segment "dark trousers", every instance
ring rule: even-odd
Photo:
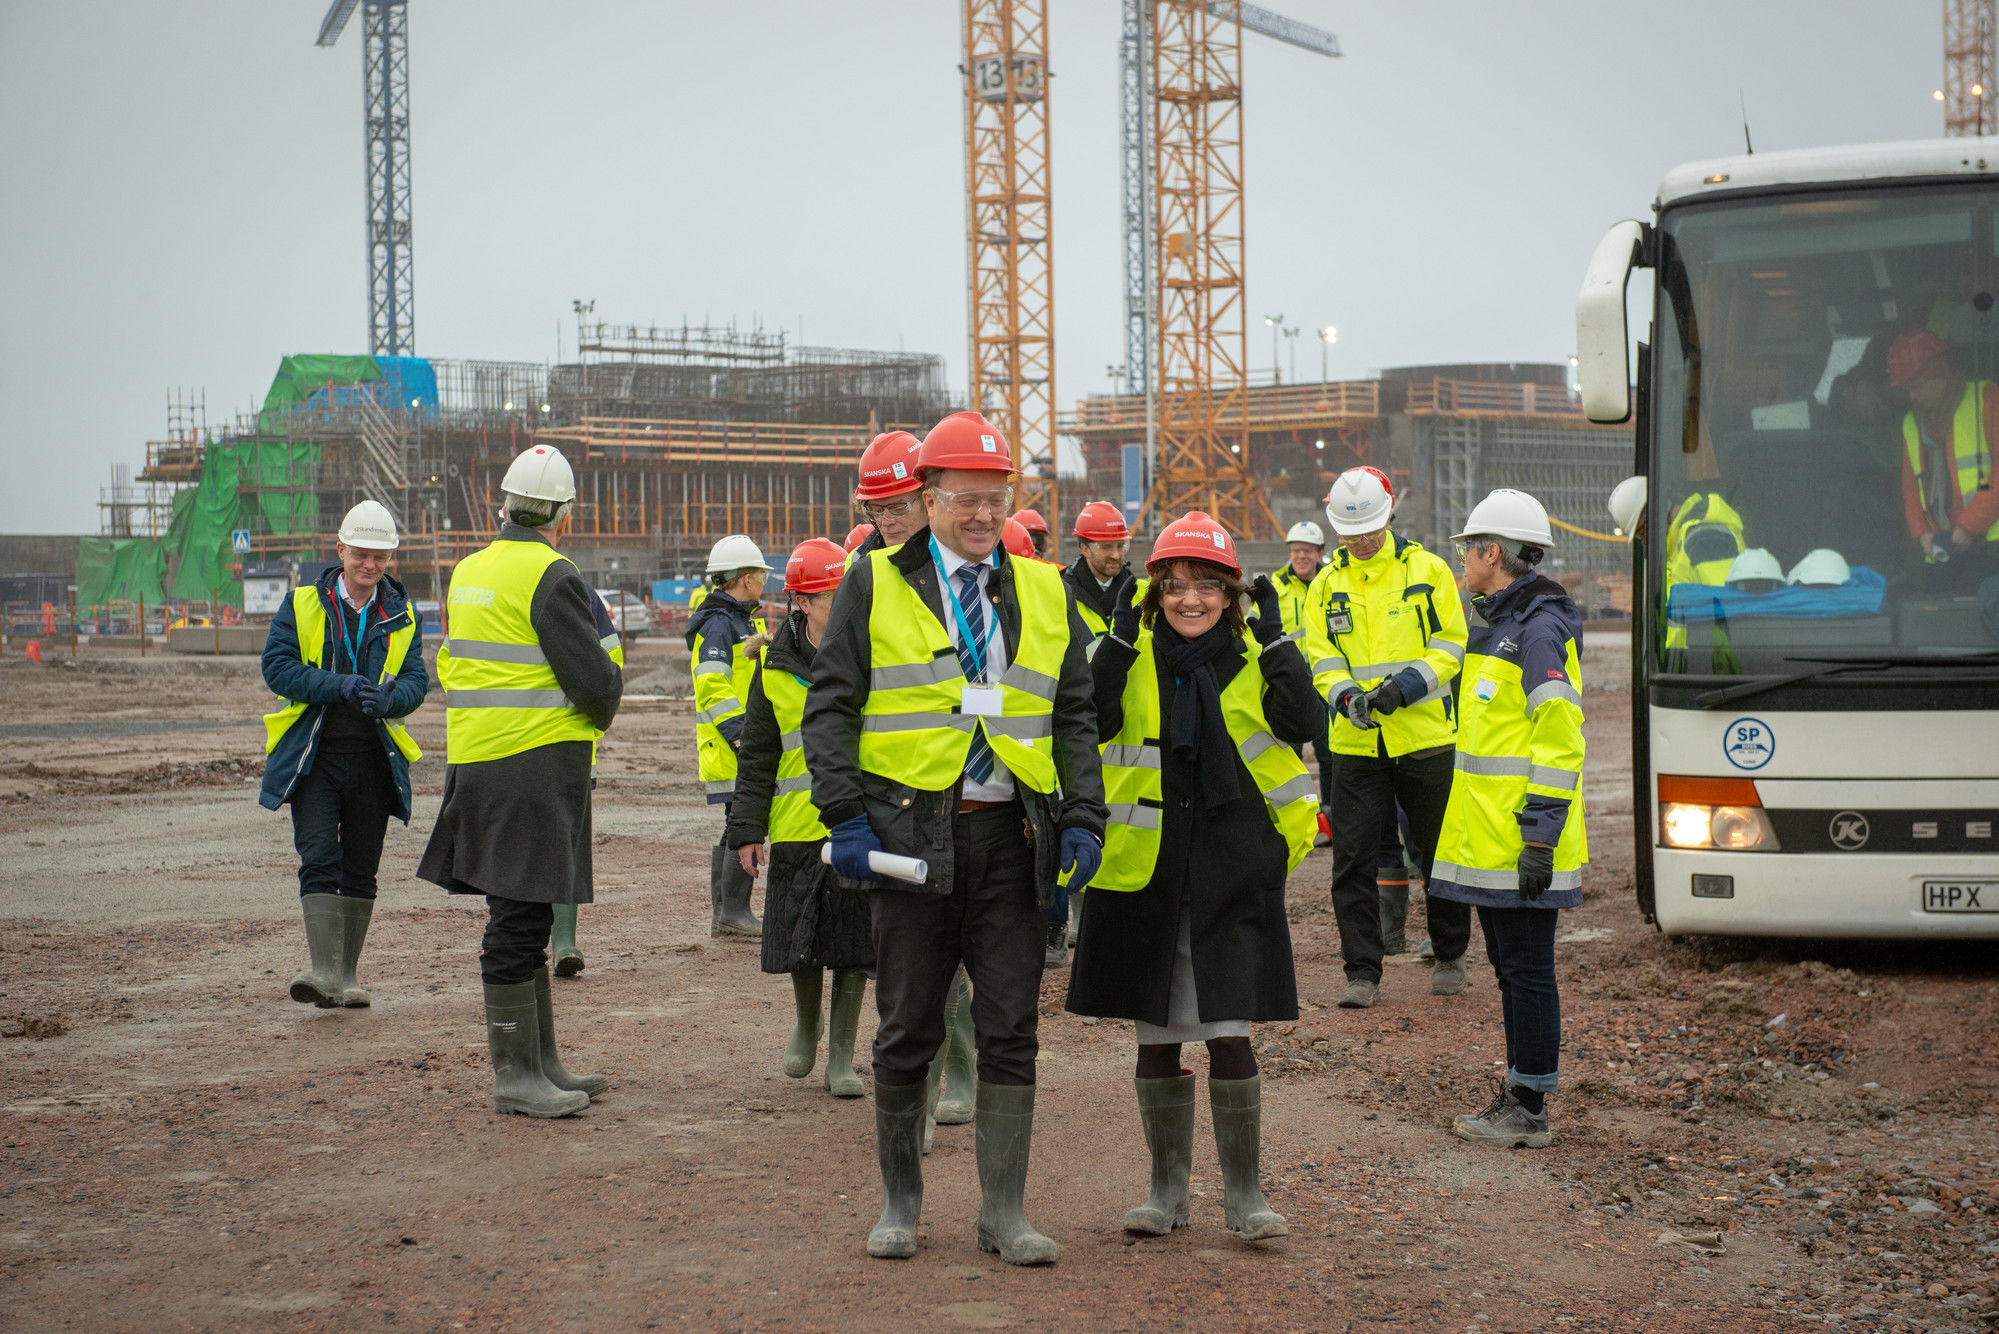
[[[1397,836],[1397,804],[1405,814],[1427,888],[1451,786],[1454,755],[1453,750],[1424,758],[1336,755],[1334,765],[1334,793],[1330,815],[1334,856],[1332,895],[1347,979],[1380,982],[1383,954],[1376,873],[1384,842]],[[1426,895],[1430,936],[1437,960],[1454,961],[1462,957],[1470,941],[1470,906]]]
[[[290,799],[295,844],[300,860],[299,878],[301,895],[320,893],[370,899],[376,898],[378,868],[388,820],[397,803],[395,781],[385,754],[379,748],[363,752],[316,753],[311,771],[299,780]]]
[[[483,936],[480,962],[482,981],[489,985],[511,985],[531,981],[535,972],[546,964],[546,952],[553,924],[553,904],[515,900],[488,895],[489,918]]]
[[[1558,912],[1539,908],[1502,908],[1479,906],[1478,917],[1501,996],[1509,1084],[1545,1093],[1556,1089],[1560,1040],[1560,1004],[1554,964],[1554,945]]]
[[[905,1086],[922,1082],[944,1037],[944,1003],[961,960],[971,978],[979,1080],[994,1085],[1033,1085],[1038,1047],[1038,1004],[1047,930],[1035,883],[1033,850],[1023,833],[1024,811],[1017,804],[955,816],[952,890],[946,894],[883,888],[871,892],[873,942],[877,961],[878,1028],[872,1053],[876,1084]]]
[[[1065,886],[1058,883],[1055,887],[1049,906],[1045,914],[1046,923],[1051,926],[1067,926],[1071,910],[1069,893]]]

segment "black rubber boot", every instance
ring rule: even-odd
[[[1290,1235],[1285,1219],[1268,1206],[1260,1189],[1260,1076],[1239,1080],[1208,1079],[1216,1141],[1223,1177],[1226,1226],[1242,1240],[1253,1241]]]
[[[866,992],[867,974],[860,970],[839,970],[834,973],[831,994],[827,1061],[823,1087],[838,1098],[859,1097],[865,1092],[865,1086],[854,1068],[854,1049],[860,1014]]]
[[[1397,866],[1393,868],[1382,868],[1377,871],[1378,904],[1384,955],[1399,955],[1407,952],[1406,926],[1410,897],[1409,875],[1406,869]]]
[[[539,1118],[563,1117],[583,1110],[589,1106],[589,1095],[579,1090],[563,1090],[552,1084],[542,1072],[536,983],[532,980],[516,984],[484,984],[484,992],[489,1051],[495,1074],[493,1106],[498,1113],[518,1113]]]
[[[553,904],[553,921],[550,944],[551,965],[554,976],[567,978],[578,974],[585,969],[585,958],[576,944],[577,918],[577,904]]]
[[[943,1061],[942,1090],[935,1104],[935,1122],[940,1125],[962,1124],[973,1120],[976,1077],[975,1029],[971,1009],[972,999],[969,981],[961,966],[946,1002],[946,1036],[938,1058]]]
[[[715,907],[710,935],[717,936],[733,935],[761,937],[761,923],[751,912],[750,903],[754,880],[742,867],[736,853],[725,848],[717,847],[711,851],[711,893]]]
[[[977,1239],[980,1250],[997,1253],[1010,1265],[1052,1264],[1060,1253],[1057,1244],[1034,1229],[1024,1215],[1024,1192],[1031,1147],[1035,1085],[993,1085],[979,1082],[976,1094],[975,1131],[977,1165],[983,1199],[977,1226]]]
[[[1134,1082],[1144,1135],[1151,1157],[1151,1187],[1146,1203],[1125,1213],[1123,1229],[1137,1234],[1164,1236],[1189,1222],[1189,1197],[1195,1110],[1195,1078],[1192,1074],[1165,1078],[1136,1078]]]
[[[536,970],[533,981],[536,995],[539,1057],[542,1075],[558,1089],[580,1091],[592,1097],[608,1091],[608,1076],[604,1073],[576,1074],[568,1071],[559,1058],[553,1033],[552,999],[549,970],[545,967]]]
[[[868,1255],[879,1258],[906,1258],[914,1254],[923,1193],[920,1141],[926,1094],[926,1084],[884,1085],[878,1083],[875,1090],[878,1158],[885,1202],[879,1219],[867,1238]]]
[[[356,978],[356,971],[370,925],[375,901],[356,897],[336,896],[336,903],[341,917],[342,943],[337,979],[341,990],[341,1005],[350,1008],[370,1007],[373,1002],[370,993],[359,985]]]
[[[794,969],[790,974],[794,991],[795,1021],[794,1031],[785,1049],[782,1064],[783,1073],[790,1078],[804,1078],[812,1072],[817,1060],[817,1048],[823,1028],[824,969],[816,967]]]
[[[314,893],[301,896],[301,902],[309,953],[310,968],[296,977],[290,985],[289,994],[295,1002],[313,1004],[321,1008],[337,1008],[344,1004],[344,988],[340,982],[341,958],[344,942],[344,928],[339,895]]]

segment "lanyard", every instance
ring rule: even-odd
[[[950,576],[946,574],[937,541],[933,535],[930,539],[931,552],[939,575],[943,599],[952,609],[962,640],[973,659],[973,667],[979,682],[983,683],[986,675],[986,645],[973,635],[961,604],[953,588]]]
[[[336,586],[334,602],[340,644],[348,650],[349,670],[358,674],[362,671],[361,652],[366,630],[366,609],[357,612],[357,623],[351,638],[347,633],[345,623],[345,598]]]

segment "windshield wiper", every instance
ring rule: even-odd
[[[1999,661],[1999,651],[1979,651],[1967,653],[1904,653],[1799,655],[1784,657],[1785,662],[1815,664],[1800,672],[1755,678],[1698,695],[1693,702],[1699,708],[1710,708],[1786,686],[1856,669],[1880,670],[1895,666],[1990,665]]]

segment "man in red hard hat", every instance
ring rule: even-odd
[[[928,527],[856,564],[836,594],[801,725],[814,802],[830,832],[832,866],[848,879],[870,883],[879,1024],[873,1052],[878,1151],[886,1202],[867,1247],[877,1257],[912,1256],[922,1197],[921,1149],[928,1069],[943,1039],[945,997],[961,961],[971,977],[977,1034],[976,1155],[982,1194],[977,1243],[1013,1264],[1051,1263],[1059,1248],[1029,1225],[1022,1206],[1033,1118],[1045,909],[1059,874],[1079,889],[1098,869],[1106,817],[1084,634],[1056,568],[1007,555],[998,543],[1011,503],[1012,455],[1004,435],[976,412],[946,417],[925,437],[918,460]],[[930,875],[922,884],[878,880],[869,856],[881,852],[924,859]]]
[[[1033,508],[1023,508],[1015,512],[1014,517],[1031,539],[1034,557],[1049,561],[1052,536],[1048,524],[1041,514]]]
[[[864,451],[859,464],[859,482],[853,499],[875,531],[850,549],[857,564],[878,548],[897,546],[925,526],[918,458],[921,443],[907,431],[892,431],[877,435]]]
[[[1092,501],[1079,512],[1073,531],[1079,542],[1080,555],[1063,573],[1074,598],[1079,613],[1094,642],[1107,633],[1113,615],[1142,592],[1141,581],[1134,581],[1127,560],[1131,532],[1121,511],[1109,501]]]
[[[1890,385],[1907,390],[1911,409],[1902,418],[1902,490],[1907,530],[1930,569],[1928,582],[1940,591],[1950,588],[1974,589],[1992,570],[1999,541],[1999,488],[1994,488],[1993,445],[1999,438],[1999,395],[1991,381],[1969,380],[1953,365],[1945,339],[1926,328],[1903,334],[1889,347],[1888,362]]]

